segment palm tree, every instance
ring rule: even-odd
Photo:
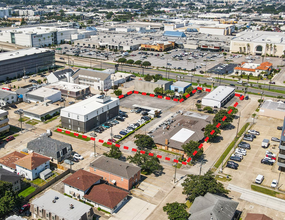
[[[274,57],[277,51],[277,47],[274,43],[273,49],[274,47],[273,53],[274,51]]]
[[[247,53],[250,54],[250,45],[251,44],[247,43]]]
[[[266,56],[268,51],[269,47],[269,44],[266,44]]]

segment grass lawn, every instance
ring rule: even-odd
[[[218,175],[216,175],[215,178],[216,180],[224,182],[231,181],[232,179],[230,177],[228,178],[224,176]]]
[[[179,169],[181,168],[182,164],[180,163],[178,163],[175,165],[172,166],[175,167]]]
[[[24,122],[28,120],[30,119],[28,117],[24,117],[20,119],[17,121]]]
[[[259,186],[253,185],[251,185],[251,189],[258,192],[269,195],[270,196],[272,196],[277,197],[275,196],[281,193],[279,193],[269,189],[264,188]]]
[[[45,121],[43,122],[46,124],[57,119],[59,116],[60,115],[56,116],[52,118]]]
[[[59,133],[60,133],[68,136],[76,138],[82,140],[86,141],[90,141],[90,137],[84,138],[82,138],[82,135],[78,135],[78,137],[74,136],[74,133],[72,132],[69,133],[71,134],[68,134],[64,132],[60,132],[56,130],[53,131]]]
[[[22,191],[17,195],[25,197],[27,196],[36,190],[36,188],[35,188],[31,186],[26,189]]]
[[[30,120],[26,122],[26,124],[35,125],[39,123],[41,121],[33,120],[35,119],[31,120]]]
[[[172,154],[176,155],[181,156],[181,154],[170,151],[162,149],[158,149],[161,151]]]

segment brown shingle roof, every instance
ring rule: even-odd
[[[32,170],[44,163],[50,160],[50,158],[33,152],[34,153],[29,154],[15,162],[15,164],[25,168],[29,170]]]
[[[246,220],[273,220],[273,219],[263,214],[248,213],[245,219]]]
[[[100,204],[106,207],[113,209],[128,195],[128,192],[106,184],[97,184],[93,186],[88,193],[84,195],[84,199],[85,198],[94,202],[98,204]]]
[[[88,172],[84,170],[80,169],[72,175],[67,178],[63,181],[63,183],[73,187],[79,189],[83,191],[87,190],[89,188],[99,180],[102,178],[102,177],[92,173]]]
[[[5,166],[9,167],[13,169],[17,169],[16,168],[15,162],[22,158],[26,156],[26,155],[16,151],[13,152],[5,156],[0,158],[0,164],[1,164]]]

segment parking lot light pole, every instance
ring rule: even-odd
[[[96,157],[96,148],[95,135],[95,131],[93,131],[94,135],[93,134],[94,138],[94,157]]]

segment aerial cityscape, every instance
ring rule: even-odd
[[[285,220],[285,0],[154,0],[133,1],[105,0],[0,0],[0,219],[11,220],[243,220]]]

